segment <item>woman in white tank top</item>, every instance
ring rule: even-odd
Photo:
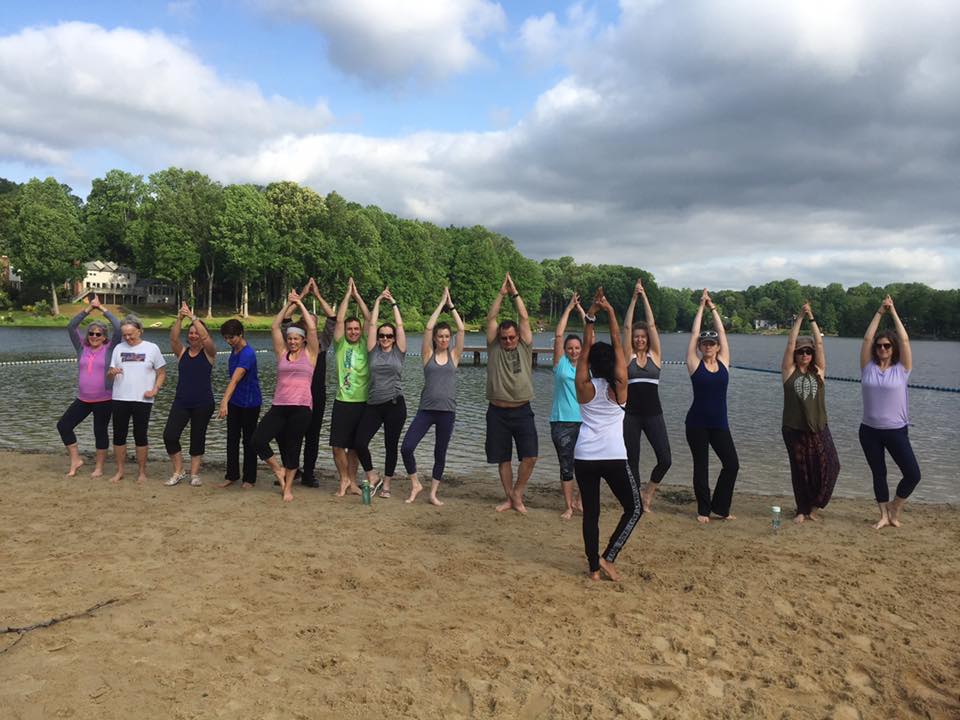
[[[617,556],[627,541],[643,512],[638,482],[627,466],[627,455],[622,432],[623,408],[627,395],[627,372],[616,315],[599,287],[587,315],[583,349],[578,360],[575,383],[582,422],[574,454],[575,473],[583,504],[583,536],[591,580],[599,580],[601,571],[611,580],[619,580],[620,576],[614,565]],[[600,480],[605,479],[624,510],[602,556],[599,551]],[[594,325],[598,310],[608,314],[612,344],[594,341]]]

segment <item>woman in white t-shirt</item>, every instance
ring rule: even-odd
[[[610,579],[616,581],[621,577],[613,564],[643,513],[638,482],[629,469],[622,429],[624,412],[622,407],[627,398],[627,369],[615,313],[599,287],[586,317],[583,349],[578,359],[575,382],[582,421],[574,453],[575,471],[583,506],[583,536],[591,580],[599,580],[601,571]],[[623,508],[620,520],[601,557],[599,550],[600,479],[606,481]],[[597,311],[607,312],[612,343],[594,342],[594,327]]]
[[[146,464],[148,453],[148,432],[149,420],[155,397],[166,380],[165,361],[157,344],[142,339],[143,327],[141,321],[135,315],[127,315],[121,322],[122,341],[113,350],[108,376],[113,379],[113,438],[117,472],[110,480],[116,484],[123,478],[126,458],[126,448],[129,426],[132,418],[138,468],[138,482],[146,481]]]

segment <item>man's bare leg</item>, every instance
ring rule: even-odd
[[[333,450],[334,459],[339,478],[339,490],[334,494],[338,497],[344,497],[348,491],[354,494],[359,494],[360,492],[355,480],[358,464],[358,459],[354,451],[343,448],[334,447]]]
[[[97,449],[96,454],[95,467],[91,474],[91,478],[97,478],[103,476],[103,469],[107,456],[107,449]]]
[[[79,451],[77,442],[72,444],[66,446],[70,462],[69,469],[65,476],[74,477],[79,469],[84,463]]]
[[[358,474],[360,465],[358,455],[356,451],[351,449],[347,452],[348,464],[349,492],[356,495],[360,495],[361,491],[357,482]]]
[[[110,478],[110,482],[114,483],[118,483],[123,479],[124,475],[126,456],[126,445],[115,445],[114,450],[116,470],[115,474]]]
[[[503,512],[513,507],[513,500],[512,496],[513,490],[513,480],[512,465],[509,460],[498,464],[498,473],[505,494],[507,499],[499,504],[495,508],[497,512]]]
[[[136,457],[138,465],[138,475],[137,482],[142,483],[146,482],[147,478],[146,473],[146,468],[149,446],[136,446]]]
[[[523,500],[523,496],[529,480],[538,458],[535,456],[522,459],[519,464],[517,474],[517,480],[512,492],[512,505],[515,510],[523,514],[527,513]]]

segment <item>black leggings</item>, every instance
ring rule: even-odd
[[[889,503],[889,491],[887,483],[887,472],[885,458],[885,450],[889,453],[903,475],[896,489],[896,496],[904,500],[911,495],[921,478],[920,469],[910,443],[907,426],[897,429],[877,429],[861,424],[859,430],[859,439],[872,474],[876,501],[880,503]]]
[[[313,393],[313,407],[310,422],[305,432],[303,454],[303,475],[305,479],[313,479],[319,451],[320,437],[325,408],[326,396],[325,392]]]
[[[163,439],[167,454],[171,456],[181,452],[180,438],[188,422],[190,426],[190,436],[189,455],[194,458],[205,454],[205,448],[206,432],[214,410],[214,404],[210,404],[192,408],[185,408],[174,402],[171,406],[163,433]]]
[[[262,418],[253,436],[253,445],[259,457],[266,461],[274,455],[269,443],[276,437],[280,449],[282,464],[285,469],[294,470],[298,468],[303,437],[311,418],[311,409],[306,406],[280,406],[274,405]]]
[[[604,479],[623,508],[623,512],[603,554],[604,560],[613,563],[634,529],[643,512],[638,483],[625,460],[575,460],[575,474],[583,506],[582,531],[585,551],[591,573],[600,570],[599,556],[600,479]]]
[[[384,476],[389,477],[394,476],[398,459],[398,449],[401,433],[407,417],[407,410],[403,396],[398,396],[394,401],[373,405],[367,404],[356,432],[356,450],[360,463],[366,473],[374,469],[369,448],[370,442],[380,428],[384,426],[384,443],[385,447]]]
[[[112,400],[113,442],[114,446],[126,446],[130,421],[132,417],[135,445],[137,447],[148,447],[148,429],[153,403],[137,401],[124,401]]]
[[[455,412],[448,411],[418,410],[404,438],[401,448],[401,452],[406,472],[411,475],[417,472],[417,467],[414,453],[416,448],[432,425],[436,425],[434,455],[434,462],[431,478],[438,481],[442,479],[445,466],[446,454],[453,431],[455,419]]]
[[[686,431],[686,438],[692,454],[694,467],[693,482],[699,516],[708,517],[712,512],[718,516],[725,517],[729,515],[734,487],[739,469],[738,456],[729,430],[714,428],[695,428],[687,426]],[[721,470],[711,499],[709,484],[709,450],[711,446],[721,462]]]
[[[243,448],[243,466],[242,482],[255,485],[257,473],[257,457],[253,442],[253,437],[257,427],[261,406],[241,407],[228,403],[227,426],[227,444],[226,451],[227,459],[225,479],[232,481],[241,480],[240,461],[240,455],[241,437]]]
[[[660,483],[672,464],[672,456],[664,418],[662,414],[651,416],[638,415],[625,413],[623,423],[623,432],[627,453],[627,461],[630,468],[635,477],[640,478],[639,462],[641,443],[641,433],[645,434],[654,451],[657,463],[651,471],[650,482],[655,483]]]
[[[86,402],[76,398],[57,423],[57,429],[65,446],[77,444],[77,438],[73,430],[92,412],[94,417],[93,422],[96,449],[105,451],[109,446],[109,434],[108,429],[113,403],[109,400],[98,402]]]

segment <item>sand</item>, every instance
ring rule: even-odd
[[[65,458],[0,452],[0,627],[29,625],[117,600],[92,612],[28,632],[0,634],[0,717],[7,718],[788,718],[960,718],[960,515],[955,507],[908,505],[901,530],[872,531],[875,508],[863,501],[834,500],[819,524],[769,530],[769,498],[735,497],[736,522],[697,526],[690,492],[670,485],[618,559],[623,582],[591,582],[585,578],[579,521],[562,522],[559,490],[532,493],[527,517],[493,511],[499,485],[493,473],[444,486],[445,507],[403,504],[405,485],[371,507],[333,497],[330,474],[319,490],[295,487],[295,502],[285,506],[264,472],[255,490],[213,488],[222,471],[207,468],[204,488],[161,486],[168,466],[154,462],[149,484],[113,486],[87,477],[64,478]],[[618,513],[606,489],[601,540],[611,531]]]

